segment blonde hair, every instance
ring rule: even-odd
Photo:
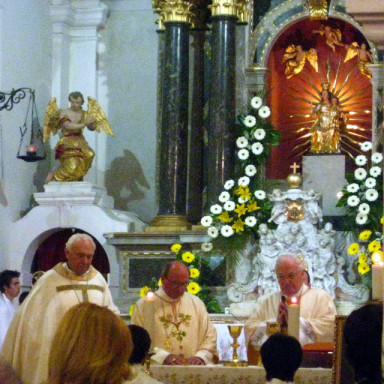
[[[67,384],[71,383],[82,384],[120,384],[131,378],[131,372],[129,361],[133,346],[129,329],[123,320],[108,309],[89,302],[84,302],[71,308],[64,316],[55,334],[51,347],[48,366],[49,376],[48,382],[54,384]]]

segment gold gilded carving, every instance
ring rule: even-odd
[[[164,23],[171,22],[184,22],[190,24],[194,14],[192,11],[194,5],[192,1],[180,0],[153,0],[152,5],[155,13],[159,15],[158,25],[160,29],[164,29]]]
[[[328,7],[327,0],[308,0],[308,2],[310,18],[314,20],[327,19],[328,15]]]
[[[296,222],[301,221],[304,217],[304,210],[303,205],[304,204],[293,201],[286,208],[285,214],[287,217],[289,221],[293,221]]]
[[[238,21],[241,23],[248,23],[250,15],[250,10],[249,8],[250,0],[238,0],[238,6],[237,4],[238,10],[237,14],[238,18]]]
[[[245,1],[239,0],[212,0],[212,4],[208,6],[211,10],[212,12],[212,16],[219,16],[223,15],[232,16],[238,16],[239,12],[240,4],[244,2]]]

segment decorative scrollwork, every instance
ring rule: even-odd
[[[4,109],[8,111],[12,110],[14,104],[17,104],[26,97],[27,93],[31,94],[35,92],[30,88],[20,88],[15,90],[13,88],[11,92],[5,93],[7,92],[0,92],[0,112]]]

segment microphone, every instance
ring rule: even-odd
[[[286,302],[286,298],[283,294],[281,297],[281,300],[284,304]]]

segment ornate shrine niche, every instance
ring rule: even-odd
[[[300,163],[303,155],[310,149],[310,129],[317,117],[311,113],[320,100],[320,94],[324,83],[328,81],[330,91],[338,97],[340,107],[346,118],[346,137],[341,137],[341,152],[348,158],[357,154],[358,142],[371,140],[372,110],[372,88],[370,80],[358,67],[358,54],[345,62],[349,46],[355,42],[361,47],[362,42],[370,49],[369,44],[360,31],[350,24],[338,19],[330,18],[325,21],[317,21],[306,19],[300,21],[285,29],[272,47],[268,60],[268,74],[267,85],[269,101],[272,112],[271,118],[274,125],[282,134],[281,143],[277,148],[273,148],[267,167],[266,175],[270,179],[285,179],[290,172],[289,166],[295,161]],[[286,71],[288,57],[292,56],[287,48],[292,45],[296,48],[299,44],[304,51],[311,52],[310,59],[306,59],[302,70],[293,75],[292,67]],[[325,26],[329,26],[340,38],[340,45],[327,43],[325,35],[313,31],[323,30]],[[317,57],[318,73],[314,67],[314,49]]]

